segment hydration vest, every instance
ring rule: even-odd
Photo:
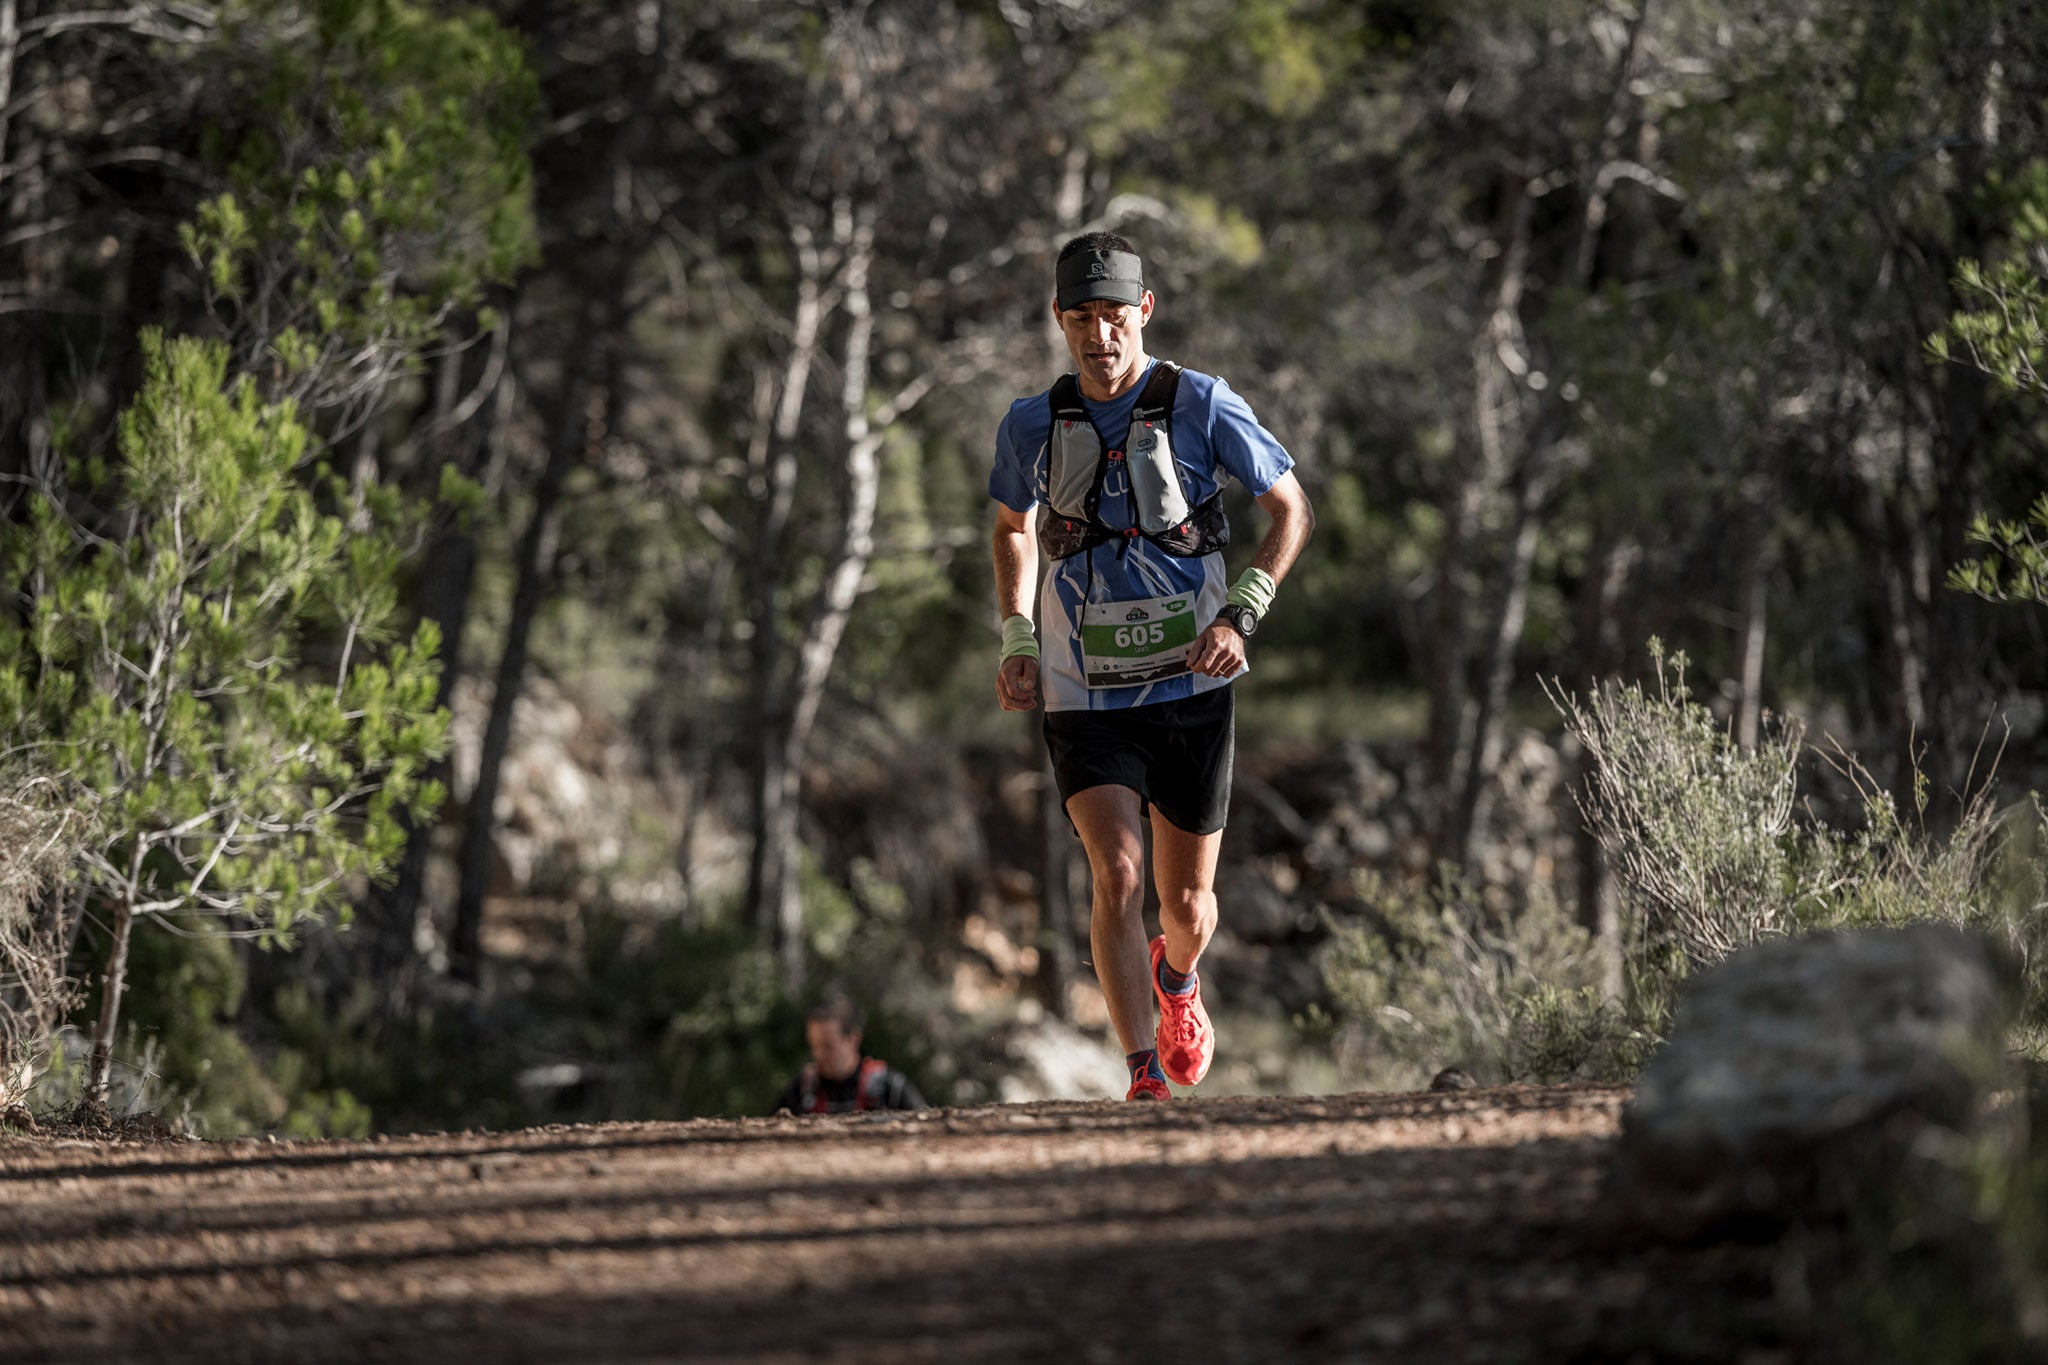
[[[1183,473],[1173,456],[1169,425],[1182,367],[1162,360],[1155,366],[1137,400],[1123,448],[1107,448],[1085,408],[1076,378],[1066,374],[1054,383],[1049,394],[1052,418],[1048,447],[1047,507],[1038,527],[1040,549],[1048,560],[1059,561],[1113,540],[1145,539],[1168,555],[1191,559],[1224,549],[1230,536],[1219,493],[1195,507]],[[1119,463],[1126,469],[1136,518],[1130,527],[1111,526],[1102,519],[1099,506],[1108,471]]]
[[[853,1109],[857,1112],[882,1108],[888,1068],[883,1060],[863,1057],[858,1071]],[[834,1112],[822,1089],[820,1075],[814,1062],[805,1066],[801,1074],[799,1096],[801,1103],[797,1112],[820,1114]]]

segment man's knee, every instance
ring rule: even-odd
[[[1141,858],[1134,852],[1116,850],[1093,862],[1095,902],[1098,909],[1124,913],[1141,904],[1144,890],[1144,871]]]
[[[1204,887],[1176,889],[1162,893],[1161,908],[1162,920],[1181,928],[1192,931],[1213,926],[1217,918],[1217,899],[1212,889]]]

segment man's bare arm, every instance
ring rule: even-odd
[[[1269,575],[1276,585],[1281,582],[1298,557],[1313,530],[1315,519],[1310,501],[1295,474],[1290,469],[1268,491],[1257,498],[1258,503],[1271,519],[1271,523],[1253,559],[1252,565]]]
[[[1291,469],[1256,501],[1272,520],[1251,564],[1268,575],[1276,585],[1285,577],[1307,542],[1315,521],[1310,501]],[[1188,658],[1195,672],[1218,677],[1233,677],[1244,668],[1246,660],[1245,639],[1230,625],[1221,619],[1209,625],[1190,648]]]
[[[1032,521],[1035,510],[1019,513],[997,502],[997,515],[992,540],[996,595],[999,618],[1020,615],[1031,616],[1030,601],[1036,578],[1038,551],[1032,532]]]
[[[1031,512],[1017,512],[998,502],[996,522],[991,541],[997,605],[1000,618],[1033,615],[1028,608],[1037,577],[1038,549],[1033,533]],[[1031,710],[1038,702],[1038,660],[1027,657],[1013,657],[1000,662],[997,684],[998,698],[1004,710]]]

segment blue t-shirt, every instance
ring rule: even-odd
[[[1088,686],[1083,665],[1080,627],[1084,603],[1128,602],[1191,595],[1197,626],[1206,626],[1225,603],[1223,555],[1182,558],[1166,554],[1140,537],[1104,544],[1050,565],[1041,587],[1037,618],[1041,643],[1040,690],[1046,710],[1105,710],[1185,698],[1224,685],[1230,680],[1192,673],[1130,686]],[[1293,459],[1224,380],[1191,370],[1182,371],[1170,422],[1171,448],[1194,505],[1200,505],[1235,478],[1256,497],[1265,493],[1293,467]],[[1026,512],[1047,498],[1051,420],[1049,391],[1013,403],[998,429],[989,494],[1014,512]],[[1119,397],[1104,403],[1082,400],[1106,448],[1121,448],[1144,383],[1145,377]],[[1127,476],[1119,465],[1106,478],[1097,512],[1110,526],[1130,526],[1134,519]]]

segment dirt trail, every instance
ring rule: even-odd
[[[1161,1105],[1054,1103],[904,1115],[595,1126],[348,1142],[122,1143],[0,1138],[0,1361],[378,1361],[935,1360],[1729,1360],[1726,1331],[1769,1294],[1768,1269],[1736,1248],[1646,1252],[1607,1245],[1588,1221],[1626,1091],[1576,1087],[1404,1095],[1198,1100]]]

